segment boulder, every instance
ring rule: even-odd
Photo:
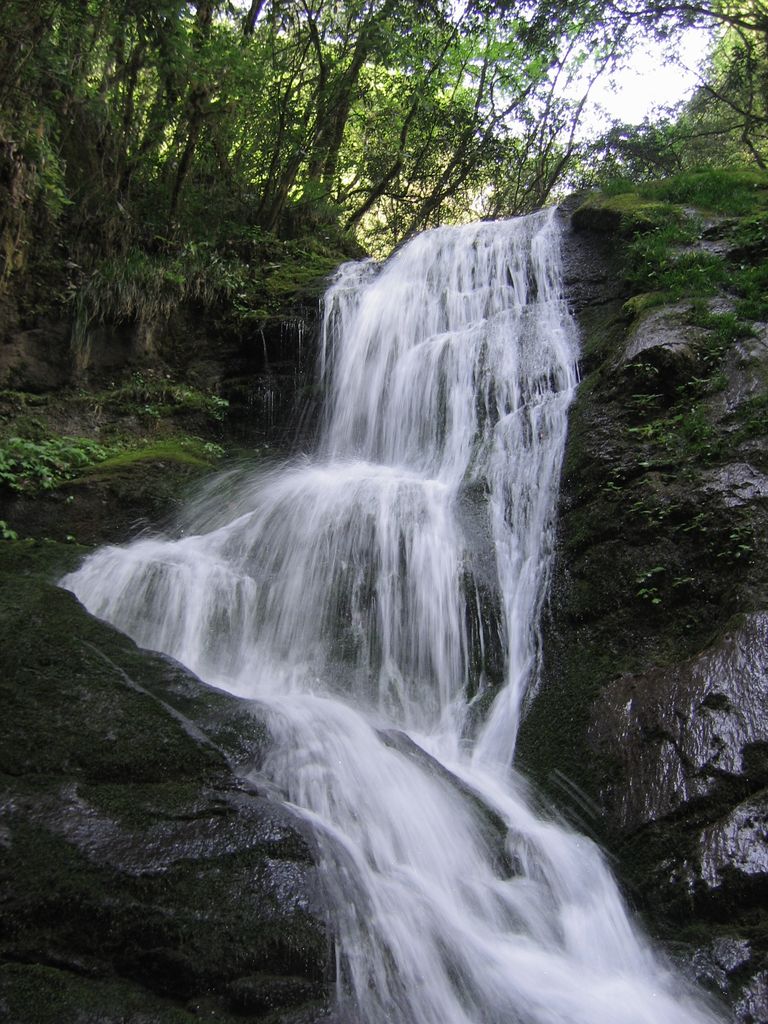
[[[268,740],[256,707],[206,685],[169,658],[138,650],[130,640],[88,615],[71,594],[55,587],[55,578],[77,561],[78,551],[52,542],[4,542],[0,546],[4,583],[0,603],[2,718],[0,722],[0,900],[0,1016],[19,1024],[85,1019],[102,1024],[193,1021],[201,1014],[226,1022],[257,1014],[271,1021],[328,1021],[331,952],[318,885],[313,836],[304,823],[259,781],[258,766]]]

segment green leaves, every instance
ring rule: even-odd
[[[54,437],[38,441],[17,437],[11,437],[0,442],[0,482],[14,492],[25,493],[50,490],[62,482],[75,477],[86,467],[109,457],[112,450],[88,438]]]

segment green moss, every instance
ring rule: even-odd
[[[266,278],[265,286],[267,294],[272,303],[279,307],[283,306],[288,299],[298,297],[314,299],[320,297],[325,289],[327,278],[338,266],[343,259],[338,252],[330,252],[319,249],[310,242],[294,244],[291,248],[289,259],[273,269]]]
[[[114,436],[108,441],[85,436],[58,435],[52,427],[57,409],[41,407],[38,416],[30,417],[24,412],[26,401],[23,396],[16,403],[11,393],[6,392],[8,414],[0,443],[0,485],[15,493],[33,496],[85,480],[113,478],[138,469],[147,464],[171,465],[188,469],[208,469],[224,455],[223,448],[216,443],[175,431],[169,436],[149,440],[129,434]],[[209,405],[215,401],[217,410],[227,406],[223,400],[165,382],[162,394],[174,394],[186,403],[183,408],[213,416]],[[135,381],[130,388],[110,392],[114,399],[113,408],[125,412],[128,395],[148,395],[133,391]],[[60,404],[75,406],[83,400],[80,394],[60,398]],[[106,402],[103,397],[91,395],[85,400],[102,408]]]
[[[703,210],[728,214],[752,214],[756,206],[768,204],[768,174],[755,169],[725,169],[707,168],[682,173],[660,181],[648,183],[640,187],[641,194],[665,199],[670,202],[693,205]]]
[[[648,201],[661,201],[692,206],[715,213],[748,215],[754,213],[756,205],[768,205],[768,174],[755,169],[704,168],[684,172],[660,180],[638,183],[620,179],[605,187],[605,192],[614,198],[627,193],[633,193]]]
[[[214,393],[207,392],[183,382],[172,379],[170,375],[147,369],[133,371],[124,382],[105,391],[98,391],[89,396],[89,400],[97,406],[117,415],[133,414],[152,420],[189,417],[201,415],[210,421],[221,422],[225,417],[229,402]]]
[[[88,467],[79,477],[69,481],[72,483],[92,477],[101,477],[128,470],[144,463],[176,463],[184,466],[209,467],[224,454],[221,446],[198,438],[183,437],[167,439],[117,452]]]
[[[735,314],[743,321],[768,319],[768,270],[762,256],[767,249],[768,225],[768,176],[760,172],[703,170],[680,175],[660,181],[643,183],[629,191],[626,183],[590,197],[572,216],[575,227],[625,236],[623,273],[633,294],[624,305],[625,314],[635,316],[664,301],[712,296],[725,287],[739,296]],[[721,222],[720,233],[728,237],[732,249],[730,260],[704,247],[696,251],[684,247],[701,236],[704,217],[714,215],[748,215]]]
[[[666,292],[660,291],[651,291],[649,292],[642,292],[634,295],[623,304],[622,311],[628,318],[632,319],[640,316],[648,310],[652,309],[664,304],[667,300],[667,296]]]
[[[683,212],[665,201],[644,197],[636,192],[617,195],[598,194],[589,197],[573,214],[573,225],[580,230],[594,230],[631,237],[635,235],[673,224],[683,224],[685,219]]]
[[[67,1021],[86,1020],[95,1024],[143,1024],[150,1019],[157,1024],[192,1024],[200,1019],[194,1005],[188,1010],[144,991],[126,980],[85,978],[71,971],[37,964],[11,964],[0,965],[0,1001],[15,1024],[63,1024]],[[215,1011],[215,1019],[223,1024],[234,1024],[243,1018],[222,1011],[220,1007]]]

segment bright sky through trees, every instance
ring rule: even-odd
[[[23,238],[37,218],[68,238],[68,259],[92,275],[99,259],[122,260],[154,281],[170,279],[146,270],[145,256],[161,243],[176,255],[210,246],[224,254],[263,238],[332,240],[384,254],[418,230],[439,224],[527,213],[574,185],[595,185],[612,176],[660,177],[689,166],[750,164],[768,170],[768,27],[761,0],[740,0],[736,8],[706,7],[696,21],[713,23],[720,42],[692,106],[671,116],[654,116],[653,107],[681,102],[699,83],[693,71],[707,47],[707,33],[678,33],[694,16],[683,0],[607,0],[586,5],[549,0],[338,0],[91,0],[65,5],[58,0],[1,0],[0,7],[0,146],[6,146],[14,195],[5,246],[21,268],[29,258]],[[642,41],[644,35],[664,39],[680,62],[668,65],[669,54]],[[625,62],[612,93],[607,73],[616,60]]]
[[[689,29],[680,34],[674,61],[666,59],[662,43],[648,38],[636,46],[627,65],[608,80],[598,82],[592,94],[593,101],[599,104],[610,117],[631,124],[639,124],[658,107],[668,107],[688,99],[699,82],[697,70],[707,55],[711,42],[710,33],[703,29]]]

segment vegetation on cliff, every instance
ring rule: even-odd
[[[765,15],[759,2],[684,4],[651,0],[573,5],[552,0],[414,3],[410,0],[352,0],[345,4],[260,0],[236,4],[213,0],[89,0],[81,2],[7,0],[0,11],[0,327],[3,337],[40,332],[37,344],[59,358],[61,373],[35,386],[59,386],[63,375],[81,377],[100,363],[93,348],[102,328],[134,331],[132,358],[152,362],[160,340],[183,332],[178,313],[191,308],[212,336],[250,338],[318,292],[323,277],[348,254],[385,253],[414,231],[445,221],[525,213],[568,187],[623,175],[641,179],[701,164],[766,163]],[[670,121],[647,126],[607,125],[599,139],[587,141],[579,128],[595,81],[622,59],[642,33],[670,36],[690,23],[716,27],[712,62],[693,101]],[[0,353],[0,385],[21,387],[28,357],[12,359]]]
[[[768,204],[768,178],[761,172],[709,170],[630,187],[627,182],[587,199],[573,214],[575,260],[594,290],[580,308],[583,343],[583,378],[573,411],[564,470],[558,558],[546,630],[543,681],[520,732],[519,760],[550,798],[607,846],[632,897],[653,929],[678,950],[686,941],[699,947],[690,970],[737,1006],[738,1020],[763,1019],[762,980],[768,959],[761,896],[766,878],[764,834],[753,831],[768,805],[765,715],[765,597],[768,587],[767,361],[764,227]]]

